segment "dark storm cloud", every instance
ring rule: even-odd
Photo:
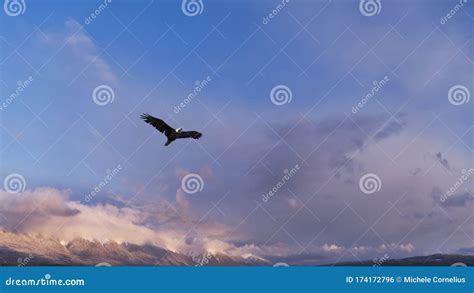
[[[441,152],[437,152],[435,156],[437,161],[445,167],[446,169],[450,170],[450,166],[448,160],[442,156]]]
[[[258,145],[267,147],[254,150],[242,150],[241,155],[224,158],[223,166],[248,166],[253,167],[248,176],[235,177],[228,174],[223,179],[229,181],[229,186],[234,185],[232,192],[238,200],[232,202],[232,211],[241,210],[240,219],[244,218],[258,202],[261,206],[239,228],[249,241],[268,244],[293,243],[292,252],[314,255],[314,259],[330,259],[325,255],[310,250],[312,246],[333,243],[341,247],[333,260],[338,260],[342,252],[351,248],[353,244],[363,246],[356,253],[370,255],[380,253],[372,247],[388,243],[398,243],[404,247],[396,253],[389,249],[391,256],[407,256],[417,249],[437,249],[429,239],[443,239],[449,236],[449,232],[462,222],[467,213],[464,207],[471,201],[466,195],[454,196],[445,205],[463,207],[449,222],[439,208],[439,194],[435,198],[433,191],[437,184],[441,187],[438,191],[448,189],[453,180],[437,170],[430,170],[432,162],[423,159],[436,152],[429,148],[421,138],[411,144],[403,153],[406,163],[391,166],[386,153],[392,148],[395,155],[414,138],[405,132],[408,125],[407,117],[399,116],[395,119],[382,115],[359,115],[348,117],[341,116],[317,120],[295,120],[270,124],[274,131],[265,131],[265,127],[255,128],[250,137],[257,138]],[[377,173],[381,178],[383,185],[380,191],[372,195],[365,195],[359,188],[359,180],[364,173]],[[296,165],[300,166],[299,171],[282,185],[281,183],[286,171]],[[262,196],[273,190],[275,186],[279,187],[267,202],[262,201]],[[415,176],[421,169],[431,171],[421,176]],[[449,167],[456,164],[441,157]],[[372,223],[376,223],[372,231],[365,233]],[[408,233],[417,222],[416,232]],[[268,134],[263,137],[257,134],[263,132]],[[285,140],[278,143],[279,136]],[[247,162],[248,157],[256,159]],[[343,256],[350,258],[352,254]],[[240,183],[235,186],[235,180]]]
[[[277,132],[283,137],[287,144],[281,144],[267,155],[264,162],[273,170],[283,170],[299,162],[304,172],[313,174],[313,181],[319,178],[325,179],[329,170],[343,167],[341,171],[352,173],[356,167],[351,156],[354,152],[363,150],[367,144],[371,143],[371,139],[380,140],[399,134],[403,128],[406,122],[398,122],[385,115],[374,116],[366,115],[359,115],[353,118],[343,117],[333,117],[317,121],[303,121],[298,124],[288,123],[281,125],[274,125]],[[273,178],[261,179],[265,183],[274,180],[273,176],[269,176]],[[351,178],[344,178],[347,182]],[[341,173],[336,175],[341,178]],[[269,172],[263,172],[264,176]],[[262,175],[261,169],[258,173]]]
[[[443,203],[444,206],[449,207],[465,207],[469,204],[473,202],[474,202],[474,197],[471,193],[467,192],[463,192],[465,193],[455,194],[447,198]]]
[[[462,248],[457,251],[460,254],[470,255],[474,255],[474,247],[464,247],[466,248]]]
[[[272,125],[277,132],[286,141],[280,143],[275,147],[270,143],[270,147],[262,151],[263,155],[254,156],[261,158],[261,162],[251,173],[245,184],[241,184],[238,193],[263,204],[262,197],[281,183],[285,171],[298,164],[300,169],[262,206],[277,220],[265,228],[265,221],[260,221],[261,229],[273,231],[281,225],[305,202],[330,180],[329,189],[324,189],[321,195],[326,199],[307,203],[307,207],[324,220],[329,221],[345,207],[342,202],[344,198],[341,193],[347,186],[358,191],[358,178],[354,177],[362,165],[353,158],[354,154],[363,150],[375,140],[382,141],[387,138],[395,136],[401,132],[406,123],[392,120],[387,116],[359,115],[353,118],[343,117],[331,117],[327,119],[280,124]],[[300,227],[292,232],[292,236],[303,241],[309,241],[316,235],[315,231],[320,231],[327,224],[319,223],[305,208],[305,213],[301,213],[288,224]],[[342,225],[335,223],[329,223],[333,230],[329,234],[337,233],[339,239],[345,245],[350,245],[349,240],[343,240],[356,232],[358,223],[353,222]],[[275,239],[283,240],[289,237],[286,235],[276,235]],[[267,139],[272,140],[276,138],[272,135],[268,135]],[[256,234],[252,237],[268,237]],[[338,182],[338,186],[334,187],[334,182]],[[341,219],[347,216],[342,214]],[[264,213],[260,216],[266,217]]]
[[[442,207],[448,207],[446,208],[457,207],[467,207],[470,203],[474,202],[474,196],[471,192],[465,191],[467,192],[447,193],[442,192],[440,188],[434,187],[431,193],[432,200],[440,203]]]

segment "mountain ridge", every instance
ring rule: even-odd
[[[206,253],[198,255],[188,255],[168,250],[149,243],[144,244],[120,243],[113,241],[102,243],[96,240],[90,240],[79,238],[74,239],[68,242],[61,241],[52,237],[19,233],[0,231],[0,266],[126,266],[271,266],[275,264],[283,264],[291,266],[465,266],[474,266],[474,255],[448,254],[435,254],[423,256],[415,256],[398,259],[388,259],[353,261],[347,261],[323,264],[319,262],[297,260],[296,256],[280,259],[269,256],[263,258],[254,256],[245,257],[222,254],[214,254]]]
[[[113,241],[102,243],[98,241],[79,238],[74,239],[66,243],[57,239],[36,235],[24,234],[0,231],[0,266],[10,266],[21,265],[27,260],[27,265],[42,266],[50,265],[71,266],[85,266],[106,265],[115,266],[119,265],[136,266],[150,265],[155,266],[200,266],[204,265],[223,266],[264,265],[271,265],[268,261],[259,258],[234,256],[219,254],[188,255],[168,250],[152,244],[144,244],[120,243]]]

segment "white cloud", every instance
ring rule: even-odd
[[[62,243],[66,243],[76,238],[80,238],[105,242],[110,241],[134,243],[138,244],[151,243],[178,253],[197,254],[208,252],[214,254],[220,253],[235,256],[270,256],[283,257],[296,254],[299,250],[284,243],[268,245],[260,245],[248,244],[238,247],[224,239],[236,238],[238,234],[231,235],[231,229],[223,224],[211,222],[197,222],[193,216],[188,203],[179,189],[176,196],[176,202],[168,203],[171,207],[156,207],[152,209],[144,209],[136,207],[119,207],[109,204],[99,204],[92,206],[69,200],[70,190],[62,191],[47,187],[12,195],[0,189],[0,213],[9,221],[1,225],[3,229],[19,231],[23,233],[44,235],[58,239]],[[337,256],[346,252],[347,248],[333,244],[324,244],[320,246],[313,246],[307,251],[328,256]],[[379,247],[354,247],[349,249],[356,255],[367,255],[368,252],[390,250],[383,245]],[[396,246],[390,246],[391,250],[397,249],[404,252],[412,252],[414,248],[413,244],[404,244]],[[177,218],[173,213],[169,213],[169,209],[172,209],[181,216]],[[150,223],[154,221],[162,223],[156,227]]]
[[[160,202],[154,206],[139,207],[135,206],[118,207],[110,204],[85,205],[79,202],[69,200],[70,191],[62,191],[52,188],[37,188],[37,189],[16,194],[12,194],[0,189],[0,212],[7,221],[0,222],[2,228],[30,234],[39,234],[53,237],[66,242],[77,238],[81,238],[103,242],[112,241],[134,243],[138,244],[151,243],[170,250],[188,253],[200,253],[204,251],[215,253],[224,253],[231,250],[234,246],[220,239],[227,238],[230,234],[231,229],[222,224],[196,220],[192,214],[189,203],[180,189],[177,193],[175,202],[171,203]]]
[[[65,45],[65,50],[68,55],[67,65],[73,65],[77,69],[74,73],[75,75],[84,70],[84,73],[87,73],[89,77],[96,80],[95,82],[107,83],[112,85],[116,85],[118,81],[116,74],[109,63],[104,57],[100,49],[91,37],[85,30],[80,23],[73,19],[69,19],[65,21],[63,30],[59,32],[47,32],[42,36],[47,44],[59,47]]]

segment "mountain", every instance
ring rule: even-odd
[[[378,262],[370,261],[342,262],[330,265],[341,266],[453,266],[451,265],[460,266],[464,265],[469,266],[474,266],[474,255],[445,254],[432,254],[434,255],[420,256],[416,256],[407,258],[399,259],[395,259],[379,260]]]
[[[150,244],[136,245],[138,244],[110,242],[103,243],[82,239],[75,239],[67,243],[48,237],[0,231],[0,266],[43,266],[48,265],[73,266],[94,266],[98,265],[125,266],[142,266],[146,265],[159,266],[270,266],[278,262],[284,262],[292,266],[300,266],[321,265],[321,260],[311,260],[310,256],[291,256],[281,260],[274,259],[270,256],[263,258],[251,256],[245,258],[221,254],[187,255],[175,252]],[[347,262],[341,262],[333,264],[325,264],[325,266],[438,266],[462,265],[474,266],[474,255],[436,254],[425,256],[418,256],[401,259],[387,259]]]
[[[75,239],[67,243],[48,237],[15,233],[0,231],[0,266],[38,266],[55,265],[70,266],[74,265],[85,266],[105,265],[118,266],[141,266],[145,265],[160,266],[233,266],[256,265],[272,265],[267,260],[251,257],[247,258],[218,254],[208,254],[191,256],[170,251],[151,244],[140,245],[127,243],[108,242],[104,243],[82,239]]]

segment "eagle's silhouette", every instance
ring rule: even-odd
[[[195,131],[182,131],[182,128],[174,129],[162,120],[158,118],[152,116],[144,112],[140,117],[147,123],[151,125],[166,136],[167,140],[164,146],[168,146],[172,142],[177,139],[184,138],[188,138],[199,139],[202,135],[202,133]]]

